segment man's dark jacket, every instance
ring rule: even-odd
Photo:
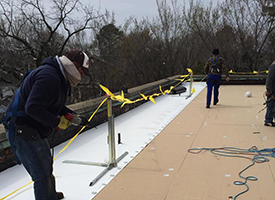
[[[22,117],[18,117],[16,121],[16,125],[20,125],[27,126],[31,127],[39,131],[41,138],[45,138],[49,136],[58,125],[60,121],[58,117],[72,111],[66,107],[65,104],[67,96],[68,86],[69,86],[65,78],[60,69],[59,64],[56,57],[48,57],[43,61],[41,66],[31,72],[22,82],[21,87],[19,98],[18,107],[17,111],[25,111],[28,116]],[[7,112],[12,110],[13,99],[7,108]]]
[[[266,91],[272,92],[273,95],[275,95],[275,61],[273,61],[273,63],[269,66],[269,70],[266,81]]]

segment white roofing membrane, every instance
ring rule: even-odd
[[[189,83],[183,83],[188,90],[180,95],[165,95],[155,98],[156,105],[149,101],[138,107],[126,113],[115,118],[116,159],[126,151],[129,153],[121,160],[117,163],[117,167],[115,167],[110,170],[92,186],[89,186],[90,182],[96,178],[106,167],[63,163],[64,160],[84,161],[88,162],[109,163],[109,147],[107,143],[108,129],[108,124],[107,122],[97,127],[84,132],[77,137],[65,151],[60,154],[54,162],[54,174],[56,178],[56,185],[57,191],[63,191],[66,200],[76,200],[74,199],[88,200],[92,199],[136,156],[141,152],[144,147],[148,144],[187,106],[205,87],[206,83],[197,83],[193,84],[195,91],[188,99],[189,89]],[[22,165],[17,165],[0,173],[0,199],[13,192],[31,181],[30,177]],[[34,200],[33,184],[31,183],[5,199],[8,200]],[[55,155],[63,149],[69,141],[67,141],[54,148]],[[121,136],[122,145],[117,143],[119,132]]]

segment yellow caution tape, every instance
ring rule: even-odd
[[[259,74],[264,73],[268,74],[268,70],[263,71],[259,71],[259,72],[254,70],[253,72],[233,72],[233,70],[228,71],[229,74],[238,74],[242,75],[255,74]]]
[[[184,81],[193,81],[193,79],[191,78],[187,80],[185,80],[188,76],[192,77],[193,73],[193,72],[191,69],[187,68],[187,69],[189,73],[190,74],[186,75],[179,76],[183,79],[175,79],[180,81],[179,82],[179,83],[174,86],[171,86],[169,90],[165,90],[164,92],[160,86],[159,85],[160,93],[155,93],[149,96],[147,96],[141,93],[140,94],[142,98],[137,99],[133,101],[130,100],[124,97],[124,93],[122,91],[121,95],[115,95],[106,87],[102,85],[100,85],[101,88],[112,100],[122,102],[121,108],[122,107],[126,104],[130,104],[138,102],[144,100],[149,100],[155,104],[156,104],[154,97],[161,96],[159,95],[164,95],[171,92],[171,90],[178,86],[179,85]]]
[[[182,78],[180,79],[175,79],[180,81],[179,82],[179,83],[174,86],[171,86],[169,90],[167,90],[163,91],[160,85],[159,87],[161,93],[156,93],[149,96],[147,96],[141,93],[140,94],[142,98],[137,99],[133,101],[129,100],[130,99],[125,98],[123,91],[121,91],[121,95],[115,95],[106,87],[102,85],[100,85],[100,86],[106,94],[109,97],[107,97],[102,101],[98,107],[90,117],[88,121],[90,122],[99,109],[105,102],[108,98],[111,98],[112,100],[122,102],[121,108],[122,107],[126,104],[130,104],[138,102],[144,100],[148,100],[148,99],[155,104],[156,104],[154,97],[161,96],[159,95],[164,95],[170,93],[172,89],[173,89],[179,85],[183,82],[194,80],[192,78],[193,72],[191,69],[187,68],[187,69],[189,73],[188,75],[184,75],[180,76]],[[65,151],[78,135],[84,130],[86,126],[83,126],[77,133],[67,144],[54,158],[53,160],[57,160],[56,159],[61,153]],[[3,200],[19,191],[20,190],[28,185],[29,185],[34,181],[32,181],[24,185],[11,193],[0,199],[1,200]],[[187,80],[185,80],[189,75],[191,78]],[[192,92],[195,92],[195,90],[193,87]]]
[[[86,126],[83,126],[78,132],[68,143],[54,158],[53,160],[55,160],[57,157],[59,155],[68,148],[68,147],[79,134],[84,130]],[[1,200],[3,200],[19,191],[20,190],[29,185],[34,182],[32,181],[28,183],[17,189],[11,193],[0,199]],[[108,98],[105,98],[94,112],[88,120],[90,122],[99,109],[104,103]]]
[[[0,199],[1,200],[3,200],[10,196],[14,194],[25,187],[31,184],[33,181],[30,182],[17,189],[11,193]]]
[[[86,127],[87,126],[83,126],[77,133],[68,143],[54,158],[53,160],[54,160],[64,151],[68,148],[68,147],[74,140]],[[91,120],[97,112],[99,109],[104,103],[108,98],[105,98],[94,112],[88,120],[89,123]]]
[[[171,90],[178,86],[179,85],[184,82],[191,81],[193,81],[193,72],[190,68],[186,68],[189,73],[189,74],[180,76],[181,79],[174,79],[179,81],[175,86],[171,86],[169,90],[167,90],[163,91],[161,86],[159,86],[160,93],[156,93],[149,96],[143,95],[145,94],[140,93],[141,98],[132,101],[126,98],[125,97],[123,91],[121,91],[121,95],[115,95],[106,87],[102,85],[100,85],[100,86],[104,92],[105,92],[108,97],[105,98],[91,116],[88,121],[90,122],[99,109],[105,102],[108,98],[111,98],[112,100],[122,102],[121,108],[122,107],[126,104],[130,104],[138,102],[144,100],[146,101],[149,100],[155,104],[156,104],[154,97],[167,94],[171,92]],[[68,148],[68,147],[80,133],[84,130],[86,126],[83,126],[78,132],[68,143],[54,158],[53,160],[54,160],[64,151]],[[227,73],[234,74],[253,74],[264,73],[268,73],[268,70],[259,72],[255,71],[246,73],[238,72],[234,72],[231,70]],[[1,200],[3,200],[19,191],[20,190],[28,185],[29,185],[34,181],[32,181],[19,188],[11,193],[0,199]],[[195,89],[193,86],[192,91],[192,93],[195,93]],[[201,83],[207,76],[207,75],[200,81]],[[188,77],[190,77],[190,79],[186,80],[184,80]],[[195,82],[194,85],[196,84]]]

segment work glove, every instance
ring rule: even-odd
[[[68,113],[64,116],[73,124],[71,125],[78,126],[85,126],[89,124],[89,122],[85,117],[75,114]]]
[[[82,120],[80,125],[85,126],[91,125],[90,124],[90,123],[86,117],[80,116],[80,117]]]
[[[266,94],[267,98],[271,97],[272,96],[272,92],[270,91],[266,91]]]
[[[60,119],[60,121],[57,127],[58,128],[64,130],[68,128],[72,123],[64,116],[61,116]]]

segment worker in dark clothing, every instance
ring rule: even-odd
[[[275,122],[274,124],[273,120],[275,116],[275,101],[274,97],[275,93],[275,61],[273,61],[273,62],[269,67],[269,69],[266,81],[266,92],[265,92],[267,99],[267,105],[265,119],[264,125],[266,126],[275,127]]]
[[[207,73],[208,74],[207,81],[207,95],[206,108],[210,108],[213,86],[214,88],[214,100],[213,104],[216,105],[219,101],[218,96],[219,98],[219,89],[221,81],[221,75],[225,72],[227,76],[226,81],[229,81],[229,76],[228,71],[226,67],[225,63],[222,57],[219,56],[219,49],[214,49],[212,53],[213,53],[213,56],[207,60],[206,64],[204,68],[206,74]]]
[[[24,78],[20,87],[8,107],[6,113],[6,123],[4,123],[7,131],[7,135],[12,146],[19,165],[21,162],[30,175],[34,183],[34,192],[36,200],[55,200],[64,198],[63,192],[56,192],[55,183],[55,179],[53,175],[53,162],[47,137],[52,134],[55,129],[65,129],[72,124],[72,120],[82,123],[84,119],[79,117],[77,114],[65,106],[66,99],[68,90],[70,86],[76,86],[80,81],[83,74],[90,75],[88,70],[89,62],[89,58],[83,51],[72,49],[66,54],[60,57],[49,57],[44,60],[41,65]],[[69,115],[71,117],[65,117]]]

